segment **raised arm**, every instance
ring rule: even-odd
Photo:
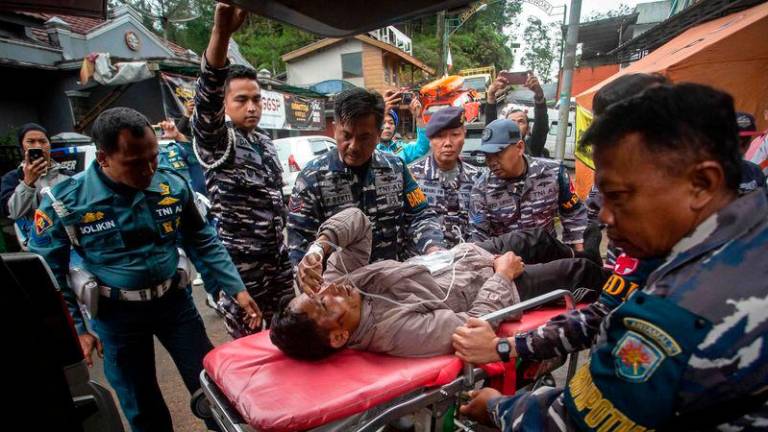
[[[237,7],[225,4],[217,3],[215,12],[214,24],[208,46],[202,60],[200,77],[198,78],[195,96],[195,111],[192,118],[192,130],[198,145],[207,150],[225,149],[227,145],[224,111],[224,103],[225,83],[228,72],[228,64],[227,55],[230,37],[243,23],[247,15],[245,11]]]
[[[542,157],[549,128],[549,121],[545,97],[541,86],[536,76],[530,75],[524,86],[534,93],[534,115],[535,121],[531,132],[531,136],[527,144],[528,149],[533,156]]]

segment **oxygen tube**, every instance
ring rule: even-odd
[[[436,303],[446,302],[449,297],[455,283],[456,273],[456,266],[459,261],[465,258],[470,249],[467,249],[459,260],[454,260],[453,252],[449,251],[443,251],[424,256],[425,257],[437,256],[436,261],[450,254],[452,265],[452,275],[450,284],[446,292],[445,297],[439,300],[423,300],[411,303],[404,303],[376,294],[366,292],[359,287],[350,279],[348,270],[341,255],[339,257],[344,275],[342,279],[344,283],[348,283],[362,294],[368,297],[375,298],[389,302],[399,306],[410,306],[419,304]],[[326,240],[316,240],[309,248],[308,253],[318,253],[322,256],[324,254],[316,249],[323,249],[319,244],[327,244],[339,254],[344,248]],[[327,287],[321,289],[317,294],[322,293]],[[423,265],[429,269],[428,265],[422,264]],[[442,256],[435,255],[442,254]],[[464,243],[462,239],[461,243]]]

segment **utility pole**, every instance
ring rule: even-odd
[[[567,135],[571,93],[575,63],[575,58],[578,39],[578,31],[580,18],[581,0],[572,0],[564,56],[563,76],[560,88],[560,102],[558,124],[558,130],[555,153],[555,157],[560,160],[564,160],[566,135]]]
[[[445,74],[445,65],[447,58],[447,51],[446,47],[448,42],[447,39],[447,32],[445,14],[445,10],[438,12],[437,17],[437,35],[439,43],[440,49],[439,59],[438,76],[441,77]]]

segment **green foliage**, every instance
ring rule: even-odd
[[[529,16],[527,25],[523,33],[523,39],[527,41],[528,47],[521,61],[521,63],[536,74],[542,82],[546,83],[550,82],[554,60],[558,58],[560,47],[559,43],[560,39],[557,35],[560,31],[555,23],[545,24],[538,18]]]
[[[503,31],[512,26],[521,9],[520,2],[494,2],[482,10],[469,17],[464,23],[449,39],[454,69],[494,65],[498,70],[509,68],[513,61],[510,36]],[[161,37],[166,34],[170,40],[201,55],[206,48],[212,26],[215,3],[208,0],[108,0],[111,8],[123,3],[128,4],[141,14],[145,25]],[[280,56],[315,41],[320,37],[279,22],[251,15],[240,31],[234,36],[244,57],[258,69],[265,68],[278,73],[286,70]],[[437,70],[440,60],[440,43],[437,33],[436,14],[410,21],[402,26],[412,39],[414,56]],[[453,30],[460,20],[458,15],[448,16],[452,23],[448,30]],[[180,23],[173,21],[194,16],[198,18]],[[160,15],[170,18],[164,28]]]
[[[587,22],[594,21],[609,18],[631,14],[633,12],[634,8],[626,4],[622,3],[615,9],[604,11],[595,11],[582,21]]]
[[[210,37],[216,3],[208,0],[110,0],[110,7],[114,8],[124,2],[135,9],[142,15],[143,23],[161,37],[167,32],[168,39],[199,54],[203,53]],[[285,24],[251,15],[238,33],[234,36],[244,57],[258,69],[265,68],[278,73],[285,70],[285,65],[280,59],[281,55],[301,47],[318,39],[318,37]],[[160,15],[169,18],[165,30],[163,27]],[[177,20],[195,16],[198,18],[183,22],[173,22]]]
[[[285,65],[280,58],[283,54],[293,51],[315,41],[318,37],[291,26],[267,19],[255,16],[251,16],[243,27],[234,37],[236,41],[240,46],[240,50],[247,60],[252,63],[257,70],[264,68],[279,73],[285,70]]]
[[[486,9],[476,13],[468,18],[449,38],[449,43],[453,64],[453,70],[468,68],[494,65],[497,70],[507,69],[512,65],[514,59],[512,50],[510,46],[511,37],[504,33],[505,29],[513,25],[515,17],[520,13],[521,7],[519,2],[498,2],[488,5]],[[437,30],[436,15],[427,17],[417,19],[406,25],[406,31],[412,38],[414,56],[438,71],[441,49]],[[460,17],[449,17],[449,31],[455,29]]]

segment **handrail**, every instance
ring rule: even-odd
[[[560,289],[552,291],[507,307],[480,317],[483,320],[492,323],[502,320],[507,317],[511,316],[542,305],[561,298],[565,298],[566,306],[566,310],[571,310],[575,308],[575,303],[572,293],[567,290]],[[474,366],[470,363],[466,363],[464,367],[464,379],[466,388],[471,388],[475,385]]]

